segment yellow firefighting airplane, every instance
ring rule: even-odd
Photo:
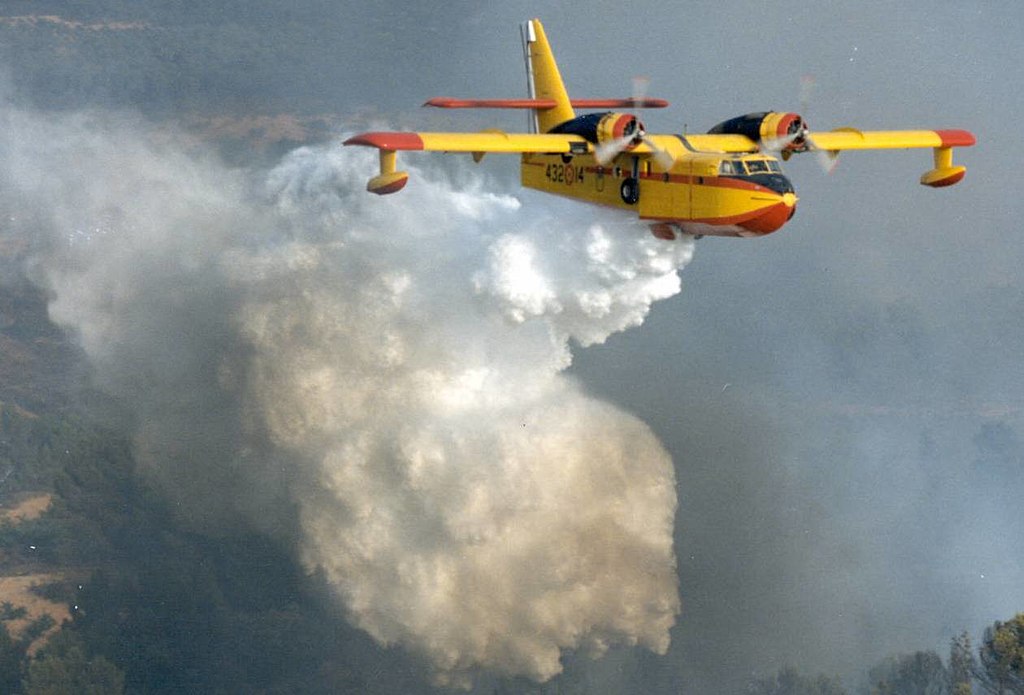
[[[794,214],[797,198],[775,155],[787,160],[795,153],[815,151],[822,157],[834,159],[841,150],[897,148],[934,148],[934,166],[921,177],[920,183],[933,187],[951,186],[962,179],[967,168],[953,165],[951,148],[975,145],[975,137],[966,130],[864,131],[848,128],[812,134],[799,114],[770,112],[748,114],[719,123],[706,134],[648,134],[636,115],[614,111],[577,115],[573,109],[660,108],[668,103],[658,99],[569,99],[541,23],[537,18],[522,25],[530,98],[467,100],[438,97],[424,104],[442,108],[504,108],[533,110],[532,133],[507,133],[495,130],[480,133],[372,132],[356,135],[343,143],[379,148],[381,173],[369,180],[367,190],[380,195],[402,190],[409,174],[396,170],[396,151],[419,150],[471,153],[477,162],[488,153],[521,153],[521,178],[523,186],[592,203],[634,211],[649,223],[655,237],[672,240],[677,232],[698,237],[705,235],[752,237],[765,235],[782,227]]]

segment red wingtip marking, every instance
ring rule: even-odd
[[[945,130],[939,130],[935,131],[940,138],[943,147],[964,147],[976,145],[976,137],[970,132],[965,130],[955,129],[949,129]]]
[[[344,141],[344,145],[354,145],[374,147],[385,150],[423,150],[424,144],[421,137],[417,133],[397,132],[371,132],[357,135]]]

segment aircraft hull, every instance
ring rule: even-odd
[[[647,160],[625,155],[606,165],[600,165],[589,155],[574,156],[529,154],[522,157],[521,176],[523,186],[581,201],[630,211],[653,224],[661,223],[680,230],[683,234],[742,237],[764,236],[781,228],[793,215],[797,198],[792,191],[780,192],[746,179],[718,175],[719,155],[703,155],[677,160],[669,172],[659,171]]]

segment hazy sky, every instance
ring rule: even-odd
[[[1019,223],[1024,206],[1007,176],[1024,152],[1011,124],[1024,109],[1024,83],[1019,71],[1024,11],[1017,3],[689,3],[677,6],[643,2],[557,9],[519,2],[449,14],[423,11],[416,46],[452,35],[450,68],[433,64],[387,78],[411,101],[434,95],[505,96],[521,88],[514,20],[540,13],[571,95],[594,96],[624,93],[636,73],[651,77],[651,94],[671,100],[671,108],[645,114],[651,131],[702,130],[725,118],[757,109],[798,109],[800,76],[816,78],[806,118],[814,128],[964,127],[978,135],[978,147],[957,152],[969,175],[959,187],[935,192],[916,183],[931,163],[928,151],[847,154],[829,177],[808,157],[786,167],[801,199],[794,221],[773,237],[751,241],[709,239],[699,242],[680,295],[656,306],[644,326],[577,353],[575,371],[587,387],[629,408],[652,426],[674,457],[680,490],[676,535],[683,609],[668,657],[643,666],[665,671],[665,683],[699,692],[724,681],[739,685],[754,670],[772,670],[786,663],[848,676],[889,652],[931,648],[945,652],[949,637],[964,628],[973,632],[1020,609],[1024,582],[1024,524],[1013,500],[1024,488],[1024,372],[1017,348],[1024,336]],[[994,455],[1011,461],[1001,468],[989,461]]]
[[[421,3],[411,8],[307,4],[295,12],[298,25],[338,27],[319,67],[293,60],[297,46],[279,45],[283,73],[335,103],[330,110],[356,128],[375,118],[393,126],[465,129],[522,127],[522,114],[429,112],[417,106],[430,96],[511,97],[525,91],[517,22],[541,16],[571,96],[626,96],[633,75],[648,75],[651,95],[670,100],[670,108],[644,114],[649,132],[703,131],[721,120],[750,111],[798,109],[802,75],[816,80],[805,117],[813,129],[967,128],[978,136],[978,146],[955,151],[968,176],[953,189],[931,190],[916,181],[931,165],[930,151],[847,153],[829,176],[808,156],[785,165],[801,199],[794,219],[778,233],[759,240],[704,239],[682,272],[682,292],[654,305],[645,323],[586,349],[575,344],[570,373],[588,393],[613,403],[648,424],[672,457],[679,497],[674,532],[682,609],[666,656],[619,648],[597,662],[571,657],[565,678],[622,692],[637,686],[692,694],[733,687],[792,663],[804,671],[842,674],[852,684],[872,663],[894,652],[947,648],[949,638],[966,628],[976,636],[985,625],[1024,609],[1024,523],[1018,502],[1024,491],[1024,373],[1018,348],[1024,340],[1024,246],[1018,237],[1024,206],[1013,179],[1024,153],[1017,120],[1024,111],[1024,10],[1016,1],[973,3],[916,0],[896,4],[874,0],[856,3],[759,2],[619,3]],[[494,193],[517,195],[524,210],[548,208],[539,194],[518,191],[516,159],[493,156],[458,175]],[[599,216],[587,207],[557,206],[583,228]],[[255,113],[263,111],[259,84],[238,87]],[[407,155],[427,167],[443,155]]]

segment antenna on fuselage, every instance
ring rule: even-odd
[[[536,36],[532,21],[527,21],[520,24],[520,29],[526,73],[528,97],[531,99],[536,99],[536,91],[533,68],[530,51],[530,44],[536,41]],[[531,110],[527,113],[528,123],[527,128],[529,133],[537,133],[539,129],[538,126],[537,114],[535,110]]]

